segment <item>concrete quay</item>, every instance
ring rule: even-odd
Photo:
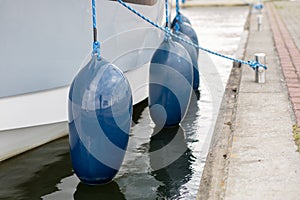
[[[182,4],[183,9],[184,8],[200,6],[202,7],[205,6],[246,6],[250,4],[254,4],[258,2],[257,0],[212,0],[186,0],[184,4]],[[175,6],[175,1],[173,1],[173,2]]]
[[[279,199],[292,200],[300,199],[300,155],[294,140],[294,134],[299,133],[300,119],[300,53],[299,49],[300,39],[299,35],[300,25],[300,2],[282,1],[278,2],[266,2],[264,8],[261,13],[253,10],[249,18],[248,38],[247,44],[245,48],[245,60],[254,60],[254,53],[266,53],[268,66],[266,83],[260,84],[254,81],[254,71],[243,64],[241,68],[235,67],[233,68],[226,88],[212,141],[198,194],[198,199],[215,199],[238,200],[242,199],[269,200]],[[257,14],[263,15],[262,29],[258,32],[257,23]]]

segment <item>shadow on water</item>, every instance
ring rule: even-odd
[[[200,100],[201,95],[200,90],[195,90],[192,92],[194,92],[192,96],[192,99],[194,96],[196,100]]]
[[[77,200],[105,200],[110,199],[121,200],[126,199],[124,195],[120,190],[119,185],[114,181],[104,185],[95,186],[91,186],[80,183],[77,186],[76,191],[74,194],[74,199]]]
[[[137,124],[139,120],[141,117],[141,115],[144,110],[148,105],[148,98],[142,101],[138,104],[133,106],[133,112],[132,119],[133,123]]]
[[[187,146],[185,139],[185,135],[183,129],[179,126],[174,126],[176,127],[166,128],[151,136],[149,153],[150,157],[150,165],[152,169],[151,173],[155,178],[163,184],[158,187],[157,192],[157,196],[163,198],[175,198],[180,196],[180,189],[182,185],[189,181],[193,173],[191,166],[192,158],[193,156],[191,150]],[[154,128],[154,133],[156,132]]]
[[[7,200],[11,199],[16,200],[16,199],[29,200],[42,199],[44,195],[52,194],[54,196],[46,199],[54,199],[61,196],[57,195],[59,191],[58,185],[67,177],[74,177],[69,152],[68,138],[64,138],[48,144],[48,145],[41,147],[1,163],[0,168],[0,199]],[[121,200],[125,198],[116,182],[113,181],[105,185],[97,186],[91,186],[85,185],[79,182],[76,188],[71,188],[67,196],[71,197],[73,191],[75,191],[72,199],[81,200],[88,199],[90,200],[97,199],[116,199]],[[70,186],[74,184],[74,178],[71,182]],[[77,179],[76,177],[75,182],[77,184]]]
[[[57,191],[56,185],[60,182],[62,178],[69,176],[73,174],[70,160],[69,151],[68,140],[67,138],[63,138],[47,145],[36,149],[1,163],[0,168],[0,199],[40,199],[41,196]]]
[[[69,176],[73,174],[70,159],[69,152],[68,152],[58,156],[61,158],[57,161],[45,166],[38,171],[39,172],[34,173],[34,176],[29,179],[25,182],[19,185],[19,187],[23,189],[24,192],[23,197],[28,197],[28,199],[39,199],[41,196],[57,191],[56,185],[60,182],[63,177]]]

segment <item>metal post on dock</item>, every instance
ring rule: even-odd
[[[263,17],[260,13],[258,16],[257,14],[257,31],[261,31],[262,29],[262,25]]]
[[[260,83],[265,83],[266,81],[266,69],[264,67],[260,66],[255,69],[255,82]],[[266,57],[265,53],[255,53],[254,56],[256,61],[260,63],[265,65],[266,63]]]

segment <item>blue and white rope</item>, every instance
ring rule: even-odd
[[[166,22],[166,27],[169,27],[169,11],[168,4],[168,0],[165,0],[165,8]]]
[[[166,40],[170,38],[170,34],[168,33],[170,33],[169,24],[169,9],[168,0],[165,0],[165,9],[166,13],[165,11],[166,17],[166,23],[164,32],[166,33],[166,38],[165,38]]]
[[[247,65],[254,69],[255,69],[259,67],[264,67],[262,68],[267,69],[267,66],[258,62],[254,60],[248,61],[241,60],[215,52],[200,46],[186,40],[172,33],[171,31],[160,26],[146,17],[121,0],[117,0],[119,3],[130,11],[138,16],[150,24],[159,29],[167,34],[171,35],[171,36],[180,40],[201,50],[209,53],[232,61],[235,62]]]
[[[100,52],[100,43],[101,42],[97,41],[97,34],[96,17],[96,7],[95,0],[92,0],[92,13],[93,29],[94,35],[93,48],[93,52],[94,56],[95,54],[97,55],[97,59],[99,60],[101,59]]]
[[[246,0],[240,0],[243,2],[248,5],[253,7],[254,9],[258,10],[262,10],[264,6],[263,5],[261,1],[262,0],[259,0],[259,2],[255,4],[250,2]]]
[[[179,23],[183,22],[182,21],[180,14],[180,9],[179,0],[176,0],[176,17],[175,30],[176,32],[181,30],[180,29]]]

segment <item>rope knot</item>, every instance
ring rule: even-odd
[[[100,42],[99,41],[95,41],[94,43],[93,41],[93,52],[94,56],[96,53],[99,61],[100,59]]]
[[[258,63],[259,64],[257,61],[253,60],[249,61],[248,60],[248,64],[252,69],[256,70],[255,69],[259,67]]]
[[[262,64],[257,61],[253,60],[249,61],[248,60],[248,65],[253,69],[255,70],[259,67],[264,67],[262,68],[267,69],[267,66]]]
[[[168,40],[169,39],[171,35],[171,31],[169,27],[165,27],[165,31],[166,35],[165,36],[165,40]]]
[[[253,7],[257,10],[262,10],[264,8],[263,4],[259,3],[257,5],[256,3]]]
[[[175,25],[175,30],[176,32],[180,31],[180,26],[178,22],[176,22]]]

